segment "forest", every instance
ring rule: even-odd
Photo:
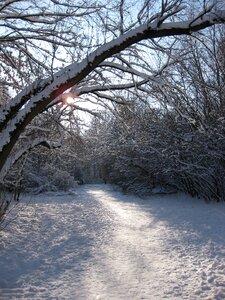
[[[181,191],[208,201],[225,201],[225,35],[223,1],[196,1],[174,0],[151,1],[119,0],[108,3],[104,1],[59,1],[51,0],[5,1],[0,3],[0,180],[1,185],[0,218],[4,215],[11,202],[18,201],[21,192],[37,194],[48,191],[68,190],[82,184],[103,182],[117,185],[125,192],[146,195]]]

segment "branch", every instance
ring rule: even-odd
[[[21,157],[29,152],[34,148],[37,146],[41,145],[48,148],[48,149],[52,149],[57,148],[61,146],[59,143],[52,142],[43,137],[39,138],[34,139],[32,143],[28,143],[26,146],[19,150],[12,156],[10,156],[10,157],[6,162],[0,173],[0,182],[2,182],[2,181],[7,174],[8,172],[11,168]]]
[[[147,79],[140,81],[134,82],[136,81],[130,82],[132,83],[122,84],[112,85],[108,85],[100,86],[102,85],[97,85],[86,87],[82,87],[78,89],[77,90],[78,96],[85,94],[97,92],[102,91],[103,91],[122,90],[131,88],[136,87],[138,87],[148,82],[149,81],[148,77]]]

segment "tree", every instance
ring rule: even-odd
[[[113,96],[104,92],[110,90],[118,90],[131,88],[135,90],[142,89],[143,85],[157,79],[158,73],[152,70],[148,61],[144,65],[140,65],[139,61],[150,41],[154,44],[155,39],[165,37],[188,35],[218,23],[224,22],[225,16],[225,11],[213,11],[213,7],[206,8],[196,16],[185,21],[182,13],[184,9],[182,0],[162,1],[161,6],[156,13],[150,16],[149,0],[143,2],[134,22],[131,11],[128,19],[124,20],[128,12],[124,0],[118,1],[114,7],[114,12],[119,13],[119,22],[111,18],[109,10],[108,18],[104,21],[100,5],[89,5],[84,1],[78,7],[67,1],[45,1],[43,6],[38,5],[38,1],[5,1],[0,7],[0,11],[4,24],[5,31],[1,39],[3,43],[7,41],[7,37],[12,41],[19,41],[23,44],[18,44],[18,65],[14,66],[11,54],[5,55],[3,51],[5,64],[11,63],[10,68],[15,68],[24,80],[28,80],[24,76],[26,65],[20,63],[26,61],[19,56],[30,57],[29,70],[35,75],[32,69],[35,59],[32,50],[26,51],[27,44],[33,40],[33,47],[37,46],[37,39],[44,36],[43,50],[47,43],[52,45],[51,62],[55,57],[56,46],[64,46],[62,40],[66,43],[64,34],[68,31],[67,22],[70,18],[88,16],[93,12],[104,25],[106,36],[99,39],[103,45],[96,47],[91,52],[86,44],[81,47],[84,55],[77,55],[77,61],[53,73],[48,63],[46,69],[43,58],[37,62],[39,72],[45,70],[44,75],[52,74],[44,79],[40,79],[42,76],[37,75],[38,79],[23,89],[19,93],[2,108],[0,116],[0,170],[7,168],[13,148],[24,130],[33,119],[51,106],[62,101],[62,94],[70,89],[77,96],[85,95],[90,93],[106,99],[113,100]],[[130,74],[130,76],[124,76],[125,80],[122,84],[111,84],[117,75],[119,81],[123,74]],[[25,16],[22,12],[26,3],[32,4],[31,10]],[[166,65],[170,64],[172,56],[169,52]],[[31,24],[30,28],[24,30],[24,22]],[[111,80],[107,80],[107,73],[111,70]],[[13,27],[9,20],[14,20],[17,27]],[[49,11],[47,7],[50,3],[53,11]],[[54,22],[59,28],[55,31],[53,26]],[[74,32],[74,28],[69,28],[69,33]],[[47,34],[44,26],[47,22]],[[143,52],[138,57],[138,51]],[[31,36],[26,32],[31,31]],[[11,6],[15,2],[17,6]],[[104,7],[104,12],[108,11]],[[140,66],[144,69],[140,71]],[[66,9],[62,12],[61,8]],[[71,49],[71,43],[68,48]],[[81,35],[77,34],[76,38]]]

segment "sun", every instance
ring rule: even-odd
[[[75,101],[76,101],[77,95],[73,92],[74,93],[70,92],[66,92],[62,94],[61,97],[61,102],[65,105],[70,106],[74,105]]]
[[[73,97],[69,96],[67,98],[66,96],[65,103],[68,105],[73,105],[75,101],[75,99]]]

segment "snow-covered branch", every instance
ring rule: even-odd
[[[134,81],[126,84],[102,85],[104,86],[98,85],[86,87],[82,87],[78,89],[77,88],[78,95],[80,95],[97,92],[104,91],[122,90],[140,86],[146,83],[151,79],[147,78],[146,79],[139,81]],[[153,77],[152,80],[155,80]]]
[[[34,148],[40,145],[41,145],[50,149],[52,149],[60,147],[61,145],[60,143],[54,142],[48,140],[44,137],[38,137],[40,138],[35,138],[32,142],[28,142],[23,148],[16,151],[16,153],[9,157],[3,167],[0,173],[0,182],[1,182],[9,170],[19,159],[30,151]]]

